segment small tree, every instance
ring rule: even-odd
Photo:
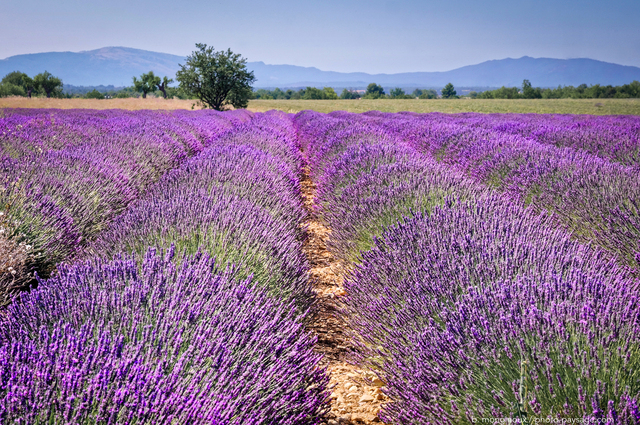
[[[147,93],[155,91],[156,87],[161,83],[160,77],[154,75],[153,70],[148,73],[142,74],[139,81],[134,75],[133,82],[135,90],[142,93],[142,98],[146,98]]]
[[[324,95],[324,99],[333,100],[339,99],[338,98],[338,96],[334,89],[331,87],[324,87],[323,89]]]
[[[235,54],[230,50],[216,52],[213,47],[198,43],[196,44],[197,50],[187,57],[185,65],[181,65],[175,77],[185,91],[192,94],[203,102],[207,106],[217,110],[225,110],[227,105],[231,105],[235,108],[244,108],[248,105],[248,101],[252,94],[252,84],[255,80],[254,73],[246,69],[246,59],[242,58],[240,54]]]
[[[94,90],[88,92],[83,96],[87,99],[105,99],[105,98],[104,94],[100,92],[96,89],[92,89]]]
[[[39,89],[42,89],[45,93],[47,98],[49,98],[53,95],[54,97],[58,97],[62,95],[63,84],[60,78],[53,76],[50,72],[45,71],[44,73],[41,73],[35,76],[33,80],[34,86]]]
[[[308,100],[318,100],[325,99],[325,95],[324,91],[314,87],[307,87],[304,94],[302,98]]]
[[[158,76],[157,88],[163,93],[163,96],[166,100],[167,96],[167,91],[166,91],[168,84],[172,83],[175,80],[171,79],[170,79],[165,76],[165,78],[164,76],[161,83]]]
[[[454,87],[451,83],[447,83],[443,89],[442,90],[442,98],[447,99],[457,98],[457,93]]]
[[[435,90],[431,89],[415,89],[413,93],[412,92],[412,96],[421,99],[436,99],[437,97],[437,93]]]
[[[384,96],[385,94],[383,87],[374,83],[370,83],[367,87],[364,97],[366,99],[378,99]]]
[[[3,87],[4,95],[15,95],[31,97],[31,94],[35,88],[33,79],[32,79],[25,73],[18,71],[13,71],[3,77],[0,83]]]
[[[361,96],[359,92],[348,90],[345,88],[344,88],[340,96],[341,99],[360,99]]]
[[[522,97],[526,99],[529,99],[542,98],[542,94],[540,89],[538,88],[533,88],[532,85],[529,80],[525,79],[524,81],[523,79],[522,90]],[[585,87],[586,89],[586,84]]]

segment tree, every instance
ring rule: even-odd
[[[325,99],[325,95],[324,91],[314,87],[307,87],[304,94],[302,98],[304,99],[311,100],[318,100]]]
[[[133,82],[135,90],[142,93],[142,98],[146,98],[147,93],[155,91],[156,87],[160,84],[161,80],[160,77],[154,75],[153,70],[148,73],[142,74],[139,81],[134,75]]]
[[[0,84],[2,84],[5,95],[15,95],[31,97],[31,94],[35,88],[34,81],[25,73],[18,71],[13,71],[3,77]]]
[[[171,79],[170,79],[165,76],[166,77],[163,77],[161,84],[158,76],[158,81],[156,84],[159,90],[163,93],[163,96],[166,100],[167,96],[167,91],[166,91],[168,84],[172,83],[175,80]]]
[[[397,87],[390,91],[389,98],[394,99],[413,99],[414,97],[415,96],[408,95],[405,93],[403,89]]]
[[[324,99],[333,100],[339,99],[338,98],[338,96],[334,89],[331,87],[324,87],[323,89],[324,95]]]
[[[92,89],[94,90],[88,92],[83,96],[87,99],[105,99],[105,98],[104,94],[100,92],[96,89]]]
[[[416,97],[420,99],[436,99],[437,97],[437,93],[435,90],[431,89],[415,89],[413,93],[412,94],[413,97]]]
[[[345,87],[342,92],[340,96],[340,99],[360,99],[361,96],[359,92],[348,90]]]
[[[383,87],[374,83],[370,83],[367,87],[364,97],[366,99],[378,99],[384,96],[385,94]]]
[[[45,72],[39,74],[34,77],[33,81],[36,88],[41,89],[45,92],[47,98],[49,98],[53,95],[54,97],[58,97],[62,95],[63,84],[60,78],[54,76],[46,70]]]
[[[457,93],[454,87],[451,83],[447,83],[443,89],[442,90],[442,98],[446,99],[457,98]]]
[[[525,99],[529,99],[542,98],[541,90],[538,88],[533,88],[529,80],[525,79],[524,81],[523,79],[522,90],[522,95]],[[586,85],[584,85],[583,92],[585,88],[586,90]]]
[[[242,58],[240,54],[235,54],[230,50],[216,52],[213,47],[198,43],[196,44],[197,50],[187,57],[185,65],[181,65],[175,77],[185,91],[192,94],[199,99],[207,106],[220,111],[226,109],[226,105],[231,105],[235,108],[245,108],[252,93],[252,83],[256,80],[252,71],[248,71],[246,67],[246,59]]]

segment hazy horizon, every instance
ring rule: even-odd
[[[119,46],[185,56],[194,50],[196,42],[208,43],[218,49],[230,48],[252,62],[295,65],[342,72],[393,73],[449,70],[490,60],[523,57],[568,59],[586,58],[624,65],[640,66],[640,35],[635,17],[640,16],[640,1],[619,0],[606,3],[574,0],[560,2],[548,0],[511,2],[503,0],[482,3],[465,0],[422,2],[417,1],[359,0],[347,1],[327,0],[316,5],[288,0],[276,3],[242,0],[232,3],[194,0],[185,7],[166,0],[130,2],[119,0],[107,2],[71,0],[58,5],[42,0],[27,0],[0,5],[0,57],[5,58],[21,54],[69,51],[74,52],[95,50],[104,47]]]

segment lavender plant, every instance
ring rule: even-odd
[[[429,215],[418,215],[388,230],[363,257],[363,262],[347,281],[345,307],[362,350],[361,361],[378,370],[393,401],[384,409],[384,418],[394,423],[470,423],[483,417],[526,418],[603,418],[609,415],[626,424],[639,422],[638,400],[640,396],[639,347],[638,282],[600,251],[577,243],[560,230],[553,230],[552,219],[494,197],[436,207]]]
[[[310,158],[311,169],[317,180],[316,206],[321,217],[332,230],[329,247],[340,257],[349,261],[358,261],[361,252],[370,249],[373,244],[373,239],[404,216],[427,211],[444,202],[445,198],[454,194],[460,199],[465,199],[486,190],[466,179],[459,173],[452,172],[430,160],[421,157],[418,153],[390,135],[378,132],[373,126],[357,122],[345,129],[332,117],[314,114],[312,121],[308,113],[299,115]]]
[[[194,114],[190,120],[180,114],[176,120],[171,120],[171,115],[143,111],[139,113],[109,111],[103,112],[70,111],[54,112],[36,111],[24,115],[14,114],[0,120],[4,134],[0,139],[0,145],[4,148],[14,142],[15,146],[24,147],[24,152],[13,159],[4,159],[0,164],[0,210],[3,214],[4,237],[11,246],[31,246],[30,254],[24,258],[26,271],[18,280],[10,273],[0,272],[0,303],[7,302],[9,289],[23,288],[34,282],[33,271],[45,277],[54,269],[56,264],[73,258],[78,250],[105,228],[109,222],[165,172],[185,161],[190,154],[199,152],[216,138],[203,139],[180,127],[180,123],[194,127],[198,119],[203,129],[198,136],[221,134],[233,125],[240,125],[243,119],[221,114]],[[15,123],[18,119],[26,120],[23,125]],[[15,129],[13,135],[8,134],[9,128]]]
[[[249,124],[239,126],[216,141],[210,148],[167,175],[149,190],[146,196],[134,204],[124,213],[86,250],[86,254],[112,256],[122,251],[142,253],[150,246],[167,247],[174,243],[180,251],[192,253],[202,250],[214,256],[223,264],[235,264],[242,276],[252,275],[256,284],[268,290],[271,295],[286,299],[295,298],[300,308],[305,309],[311,305],[313,298],[307,275],[308,265],[302,251],[305,214],[302,203],[298,173],[302,162],[289,117],[278,114],[257,114]]]
[[[175,259],[173,248],[163,254],[151,249],[140,262],[133,256],[119,256],[112,261],[92,260],[69,266],[60,266],[56,277],[40,282],[38,290],[20,295],[19,302],[12,303],[0,320],[0,419],[4,423],[71,423],[280,424],[317,424],[324,412],[326,376],[317,366],[319,356],[313,353],[314,340],[305,333],[299,316],[291,302],[277,301],[254,288],[249,280],[238,280],[234,270],[221,267],[209,256],[201,254]]]

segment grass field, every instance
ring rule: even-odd
[[[288,112],[297,112],[309,109],[325,113],[338,110],[344,110],[357,113],[375,110],[386,112],[412,111],[421,113],[434,112],[454,113],[467,112],[494,113],[552,113],[575,114],[610,115],[640,115],[640,99],[537,99],[527,100],[523,99],[513,100],[493,99],[489,100],[467,99],[399,100],[382,99],[378,100],[251,100],[248,109],[255,111],[265,111],[273,109],[278,109]]]
[[[505,100],[501,99],[483,100],[460,99],[450,100],[437,99],[431,100],[398,100],[383,99],[379,100],[251,100],[248,109],[252,111],[259,112],[276,109],[291,113],[309,109],[325,113],[338,110],[344,110],[357,113],[375,110],[386,112],[410,111],[423,113],[430,112],[456,113],[463,112],[498,113],[548,113],[610,115],[640,115],[640,99],[565,99]],[[160,98],[136,99],[138,98],[100,100],[94,99],[58,99],[12,97],[8,98],[0,98],[0,108],[50,108],[71,109],[76,108],[99,109],[127,109],[131,110],[148,109],[191,109],[196,101],[175,99],[167,100]]]

